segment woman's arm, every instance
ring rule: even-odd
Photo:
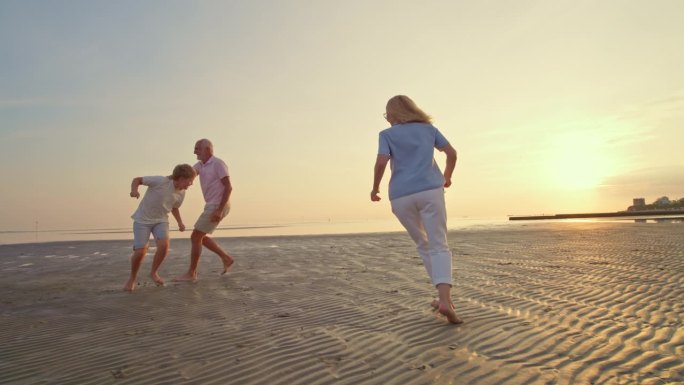
[[[438,150],[446,154],[446,165],[444,171],[444,176],[445,182],[444,187],[449,187],[451,184],[451,179],[457,160],[457,153],[455,149],[449,144],[444,147]]]
[[[383,155],[381,154],[377,156],[376,161],[374,168],[374,176],[373,189],[371,192],[371,201],[380,201],[381,199],[379,196],[379,187],[385,171],[387,163],[390,159],[390,155]]]

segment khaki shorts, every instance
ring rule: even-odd
[[[206,234],[212,234],[217,227],[220,222],[215,222],[211,221],[211,216],[218,206],[219,205],[213,204],[207,204],[204,209],[203,213],[199,217],[194,226],[194,230],[200,231]],[[224,209],[221,218],[221,220],[227,216],[230,210],[230,204],[228,203]]]

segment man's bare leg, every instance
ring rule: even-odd
[[[224,267],[222,275],[227,273],[230,269],[235,260],[223,250],[213,239],[206,235],[203,239],[202,244],[208,249],[213,252],[217,254],[221,259],[223,263]]]
[[[198,230],[193,230],[191,237],[191,257],[189,270],[184,274],[173,279],[173,281],[180,282],[193,282],[197,281],[198,277],[197,270],[200,257],[202,250],[202,246],[203,240],[206,235],[207,234]]]
[[[156,244],[157,248],[156,250],[151,269],[151,277],[154,282],[159,286],[164,286],[164,280],[159,276],[158,271],[161,264],[167,255],[169,247],[169,239],[156,240]]]
[[[147,247],[143,247],[145,248],[135,249],[131,257],[131,272],[129,280],[124,284],[123,290],[126,291],[132,292],[135,288],[137,281],[137,275],[141,265],[142,261],[145,256],[147,252]]]
[[[459,324],[463,323],[463,320],[457,316],[453,308],[453,305],[451,301],[451,285],[445,283],[437,284],[437,288],[439,296],[439,305],[438,309],[439,313],[445,316],[450,323],[455,324]]]

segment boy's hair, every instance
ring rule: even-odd
[[[408,123],[412,122],[431,123],[431,117],[428,115],[417,106],[414,101],[407,96],[403,95],[397,95],[388,100],[386,108],[387,119],[394,124]]]
[[[173,180],[177,180],[181,178],[193,178],[196,176],[196,172],[194,168],[191,166],[187,164],[179,164],[173,169],[172,178]]]

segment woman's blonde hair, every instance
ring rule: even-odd
[[[432,118],[428,115],[417,106],[414,101],[407,96],[403,95],[396,95],[387,101],[386,112],[388,121],[393,124],[399,124],[412,122],[431,123]]]
[[[173,169],[172,178],[173,180],[177,180],[181,178],[193,178],[196,176],[196,172],[194,168],[188,164],[179,164]]]

